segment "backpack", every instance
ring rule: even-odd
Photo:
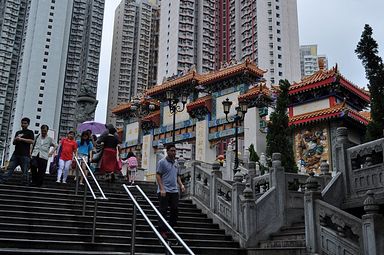
[[[133,157],[128,158],[128,165],[130,169],[136,168],[138,165],[138,163],[136,157],[131,156]]]

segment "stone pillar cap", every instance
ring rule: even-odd
[[[375,214],[379,212],[379,206],[376,201],[374,197],[374,193],[372,190],[368,190],[366,194],[367,196],[367,197],[364,201],[363,206],[364,204],[364,209],[367,215],[368,214]]]

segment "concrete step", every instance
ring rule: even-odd
[[[100,251],[87,251],[77,250],[73,251],[63,250],[43,250],[44,254],[61,255],[100,255]],[[42,254],[42,250],[38,249],[31,249],[27,250],[15,248],[16,249],[4,249],[0,250],[0,254],[5,255],[40,255]],[[126,255],[129,253],[127,252],[109,252],[103,251],[102,255]],[[135,255],[151,255],[164,254],[164,252],[160,253],[137,253],[136,251]]]
[[[305,247],[305,239],[286,239],[282,240],[270,240],[260,241],[259,244],[259,248],[288,248]]]
[[[55,183],[55,176],[47,176],[43,188],[20,186],[18,177],[16,174],[7,184],[0,184],[0,254],[107,254],[127,254],[130,250],[132,203],[122,186],[123,181],[119,180],[115,183],[106,183],[101,180],[100,184],[109,200],[99,202],[96,229],[96,243],[91,243],[91,238],[93,214],[93,198],[87,195],[86,216],[81,216],[83,194],[81,186],[78,196],[74,195],[75,184],[70,178],[67,185]],[[223,255],[232,254],[241,255],[246,254],[244,249],[240,249],[236,242],[215,224],[194,205],[191,200],[180,200],[178,226],[175,230],[191,248],[197,254],[218,254]],[[136,254],[164,254],[164,248],[141,215],[138,215],[136,237]],[[153,183],[138,183],[157,207],[158,203],[156,187]],[[131,189],[154,224],[157,225],[157,217],[147,203],[135,189]],[[175,246],[175,254],[187,254],[180,246]],[[175,240],[171,236],[169,240]]]
[[[16,240],[23,239],[27,239],[32,241],[30,242],[38,242],[39,240],[54,241],[58,240],[62,241],[71,242],[81,241],[86,242],[91,242],[91,230],[88,234],[70,233],[72,234],[62,233],[55,233],[55,234],[43,232],[37,232],[8,230],[6,231],[0,231],[0,238],[12,238]],[[100,243],[104,242],[118,244],[123,244],[130,243],[131,239],[130,235],[125,236],[113,235],[102,235],[97,231],[95,238],[95,242]],[[184,242],[185,242],[190,246],[196,246],[209,247],[216,246],[218,242],[217,240],[197,239],[190,239],[184,238]],[[148,237],[136,236],[136,244],[142,244],[155,245],[159,244],[159,240],[156,236]],[[220,247],[234,247],[238,248],[238,244],[230,241],[224,240],[220,240]],[[170,240],[175,240],[175,238],[170,238]]]
[[[308,255],[311,254],[306,252],[306,248],[300,247],[293,247],[289,248],[255,248],[247,249],[247,255]]]
[[[54,234],[58,233],[71,234],[78,234],[89,235],[93,229],[90,227],[84,226],[61,226],[26,224],[22,224],[14,223],[10,224],[4,223],[0,223],[0,231],[29,231],[33,235],[34,232],[41,232]],[[191,232],[191,229],[181,229],[177,231],[179,235],[183,238],[191,239],[193,238],[198,240],[202,239],[215,240],[223,240],[230,241],[232,237],[223,235],[224,231],[215,231],[203,230],[205,235],[196,235],[196,233]],[[120,236],[131,236],[131,229],[129,228],[124,229],[103,228],[97,226],[97,234],[101,235]],[[142,237],[148,237],[155,238],[156,236],[154,232],[144,226],[137,226],[141,230],[136,232],[136,235]]]
[[[51,213],[56,214],[60,213],[65,214],[69,214],[82,215],[82,209],[83,205],[79,202],[72,204],[61,204],[36,202],[30,201],[24,202],[17,200],[0,199],[0,210],[8,210],[29,211],[45,213]],[[117,210],[110,210],[110,208],[104,206],[98,206],[97,216],[114,217],[119,218],[124,218],[131,217],[133,209],[131,208]],[[179,221],[206,223],[212,223],[212,220],[201,214],[192,214],[188,212],[184,212],[179,214]],[[144,211],[146,211],[148,217],[152,220],[156,221],[158,217],[156,213],[148,209]],[[90,205],[86,207],[86,216],[93,216],[94,206]]]
[[[101,252],[98,254],[105,254],[105,252],[124,252],[128,254],[130,250],[130,245],[126,244],[102,242],[103,243],[94,243],[77,241],[71,242],[66,241],[46,240],[42,240],[32,241],[28,239],[22,239],[0,238],[0,252],[2,248],[9,249],[21,249],[23,248],[29,250],[40,250],[40,254],[47,250],[63,250],[67,251],[69,250],[74,251],[79,250],[83,250],[97,252],[95,251]],[[203,255],[207,254],[214,255],[244,255],[246,254],[244,249],[233,247],[214,247],[216,246],[207,247],[195,246],[191,245],[190,248],[194,253]],[[140,244],[135,244],[135,250],[140,253],[144,253],[155,254],[164,252],[164,248],[160,245]],[[180,246],[171,247],[176,254],[185,254],[185,249]]]

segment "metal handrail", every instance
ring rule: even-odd
[[[87,193],[88,189],[89,189],[91,193],[94,200],[94,211],[93,218],[92,237],[92,243],[94,243],[95,239],[96,222],[97,218],[98,200],[108,200],[100,186],[98,182],[93,173],[88,165],[85,157],[81,158],[88,170],[88,171],[92,177],[101,195],[100,197],[97,197],[85,174],[77,157],[75,157],[75,160],[78,167],[77,167],[82,175],[84,180],[85,180],[86,184],[84,187],[83,200],[83,206],[82,215],[85,216],[86,206]],[[79,194],[78,193],[79,179],[78,171],[76,168],[76,182],[75,195]]]
[[[132,223],[132,229],[131,252],[132,255],[135,253],[134,244],[135,240],[136,224],[136,208],[138,209],[152,229],[153,231],[164,245],[170,254],[176,255],[168,244],[164,239],[143,210],[138,203],[136,199],[130,191],[129,188],[134,187],[140,192],[154,210],[159,217],[176,238],[188,252],[191,255],[195,255],[193,251],[189,247],[180,237],[175,231],[168,223],[165,219],[153,204],[142,190],[138,185],[128,186],[125,184],[122,185],[134,203],[134,207]]]

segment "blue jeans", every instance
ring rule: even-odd
[[[4,175],[0,176],[0,182],[4,182],[8,180],[13,174],[14,171],[17,166],[20,166],[23,173],[23,176],[24,182],[29,183],[29,173],[30,161],[30,157],[28,156],[23,156],[15,155],[13,154],[9,162],[9,164],[7,168],[8,172],[3,174]]]

